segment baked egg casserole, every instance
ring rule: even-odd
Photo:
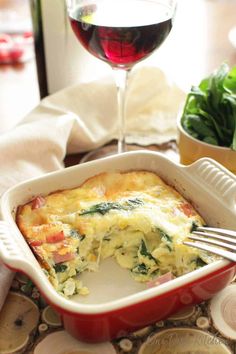
[[[18,207],[16,217],[18,227],[37,258],[45,273],[56,290],[64,296],[69,297],[75,294],[85,295],[89,293],[88,288],[81,283],[79,274],[85,271],[97,271],[101,261],[108,257],[114,257],[120,266],[130,271],[135,281],[146,282],[148,286],[154,286],[192,271],[213,261],[213,256],[201,250],[189,247],[183,244],[195,227],[207,224],[190,203],[172,187],[164,182],[159,176],[154,173],[146,171],[121,172],[103,173],[90,178],[76,188],[54,192],[46,196],[38,196],[28,203]]]

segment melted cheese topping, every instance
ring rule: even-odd
[[[205,224],[204,220],[184,198],[174,189],[165,183],[156,174],[145,171],[134,171],[125,173],[103,173],[89,179],[77,188],[56,192],[44,197],[38,197],[27,204],[18,208],[17,215],[17,223],[22,233],[34,252],[56,290],[66,296],[77,294],[87,294],[88,290],[79,280],[79,274],[85,270],[96,271],[102,259],[109,257],[114,257],[120,266],[130,270],[135,280],[143,282],[147,282],[170,271],[174,276],[179,276],[195,269],[209,262],[207,254],[202,251],[183,245],[183,241],[187,238],[192,230],[193,226]]]

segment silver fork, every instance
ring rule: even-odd
[[[185,241],[184,244],[190,246],[205,250],[221,256],[232,261],[236,262],[236,231],[219,228],[209,227],[198,227],[191,233],[195,235],[189,236],[189,239],[200,242],[193,242]]]

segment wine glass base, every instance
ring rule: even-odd
[[[118,154],[117,148],[117,144],[110,144],[112,145],[107,145],[92,151],[84,155],[80,161],[80,163],[82,163],[98,159],[109,156]],[[126,147],[126,151],[132,151],[139,150],[143,150],[144,148],[137,145],[127,145]]]

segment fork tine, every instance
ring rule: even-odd
[[[218,234],[227,236],[236,237],[236,231],[225,229],[220,228],[208,227],[198,226],[200,227],[197,227],[196,231],[207,231],[214,232]]]
[[[193,231],[192,234],[194,234],[204,236],[210,238],[212,238],[228,242],[232,244],[235,244],[236,246],[236,237],[235,239],[233,238],[222,235],[219,235],[215,233],[211,233],[198,231]]]
[[[199,241],[203,243],[207,243],[222,247],[223,247],[230,250],[235,251],[236,251],[236,247],[232,245],[227,244],[229,243],[221,242],[216,240],[205,238],[194,236],[189,236],[188,238],[192,239],[193,240]]]
[[[226,250],[211,246],[197,242],[191,242],[185,241],[184,244],[193,247],[197,247],[195,248],[201,249],[206,251],[211,252],[215,254],[223,257],[229,260],[236,262],[236,254],[233,254],[233,253]]]

